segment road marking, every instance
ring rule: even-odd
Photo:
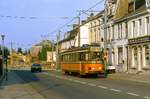
[[[95,84],[89,83],[87,84],[90,86],[97,86]]]
[[[86,82],[82,82],[82,81],[79,83],[84,84],[88,84]]]
[[[150,99],[150,97],[148,96],[144,96],[145,99]]]
[[[75,80],[72,81],[76,82],[80,82],[81,81]]]
[[[120,92],[121,92],[121,90],[115,89],[110,89],[111,91]]]
[[[50,73],[44,72],[42,74],[48,75]]]
[[[67,79],[71,81],[74,79],[69,78],[71,79]]]
[[[133,93],[129,93],[129,92],[126,94],[134,96],[138,96],[140,95]]]
[[[101,86],[97,86],[100,88],[107,89],[109,87]]]
[[[69,78],[66,77],[62,78],[67,80]]]
[[[57,78],[59,78],[59,76],[54,76]]]

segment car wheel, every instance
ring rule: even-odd
[[[32,68],[31,70],[32,74],[34,72]]]

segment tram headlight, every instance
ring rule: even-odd
[[[94,66],[92,69],[93,70],[95,70]]]
[[[102,70],[102,67],[97,68],[100,70]]]

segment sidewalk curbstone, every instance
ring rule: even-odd
[[[135,74],[123,73],[117,73],[115,74],[109,74],[108,78],[115,80],[115,79],[118,80],[124,80],[137,82],[144,83],[149,83],[150,85],[150,75],[139,74]]]

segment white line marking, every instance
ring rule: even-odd
[[[148,96],[144,96],[145,99],[150,99],[150,97]]]
[[[111,91],[120,92],[121,92],[121,90],[115,89],[110,89]]]
[[[94,84],[90,83],[87,85],[92,86],[97,86]]]
[[[132,93],[126,93],[129,95],[136,96],[140,96],[138,94]]]
[[[71,77],[70,79],[67,79],[71,81],[72,81]]]
[[[59,78],[59,76],[55,76],[58,78]]]
[[[72,80],[75,82],[80,82],[77,80]]]
[[[65,79],[69,79],[66,77],[62,78]]]
[[[100,88],[107,89],[109,87],[101,86],[97,86]]]
[[[85,82],[79,82],[82,84],[88,84]]]

